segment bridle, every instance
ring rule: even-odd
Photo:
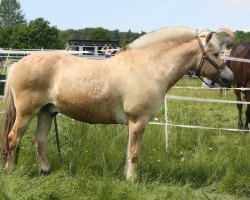
[[[196,76],[198,76],[198,78],[202,80],[204,83],[210,87],[214,87],[215,82],[217,81],[222,70],[225,67],[226,63],[225,61],[222,65],[219,65],[212,60],[207,54],[198,35],[195,36],[198,41],[202,54],[202,56],[201,60],[199,64],[199,66],[196,72]],[[203,64],[205,60],[206,60],[212,64],[217,70],[217,73],[215,78],[212,82],[211,84],[210,84],[205,81],[204,80],[201,76],[201,71]],[[212,34],[214,33],[209,33]]]

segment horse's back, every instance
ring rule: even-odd
[[[71,71],[72,72],[79,75],[79,73],[85,74],[90,72],[88,71],[89,67],[89,63],[84,64],[83,60],[74,56],[58,52],[48,52],[44,53],[39,53],[30,55],[25,57],[12,66],[11,69],[12,84],[16,86],[20,86],[32,88],[39,88],[39,89],[47,87],[53,87],[54,82],[58,76],[61,76],[67,73],[67,77],[68,76],[72,75]]]

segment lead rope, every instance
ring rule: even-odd
[[[54,118],[55,129],[56,141],[57,148],[59,159],[61,158],[61,154],[60,145],[59,137],[58,126],[57,119],[56,115],[52,118]]]
[[[199,79],[204,83],[211,88],[214,88],[214,82],[210,83],[212,84],[206,82],[201,76],[198,76]]]
[[[56,141],[58,156],[60,160],[61,158],[61,153],[60,144],[59,135],[58,128],[57,117],[56,117],[58,113],[57,112],[49,114],[52,116],[50,117],[54,119],[55,131]]]

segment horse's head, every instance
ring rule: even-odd
[[[203,76],[208,78],[212,80],[214,82],[212,83],[217,83],[223,87],[230,87],[233,80],[233,74],[224,61],[224,60],[220,59],[219,55],[222,51],[233,43],[235,38],[234,34],[231,30],[225,29],[221,29],[217,32],[204,32],[196,36],[198,42],[200,47],[200,60],[198,61],[196,70],[198,77]]]

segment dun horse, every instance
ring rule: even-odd
[[[239,88],[241,87],[250,88],[250,63],[233,61],[228,61],[227,64],[234,74],[234,79],[233,83],[234,87]],[[239,43],[236,47],[235,46],[232,50],[230,54],[231,57],[250,59],[250,42]],[[237,100],[238,101],[242,101],[241,94],[242,92],[245,96],[245,100],[250,103],[250,91],[248,90],[243,91],[236,89],[234,90]],[[238,114],[238,128],[241,129],[243,128],[242,115],[242,104],[237,104]],[[246,120],[245,122],[244,129],[249,130],[249,126],[248,123],[250,123],[250,105],[248,104],[247,103],[246,116]]]
[[[35,143],[37,148],[40,171],[49,172],[51,168],[46,153],[45,146],[51,123],[51,114],[58,112],[83,122],[107,124],[128,124],[128,140],[125,179],[133,181],[136,177],[136,169],[139,153],[140,145],[146,125],[159,109],[168,90],[189,70],[196,71],[198,75],[205,76],[224,86],[229,86],[233,78],[233,74],[218,56],[222,48],[233,43],[234,35],[232,31],[223,28],[217,32],[204,31],[199,33],[195,30],[187,28],[165,28],[146,34],[124,48],[114,57],[100,61],[83,59],[61,53],[39,53],[25,57],[11,67],[8,77],[5,92],[3,145],[5,170],[15,169],[18,148],[20,141],[33,117],[37,116],[37,126],[35,134]]]

